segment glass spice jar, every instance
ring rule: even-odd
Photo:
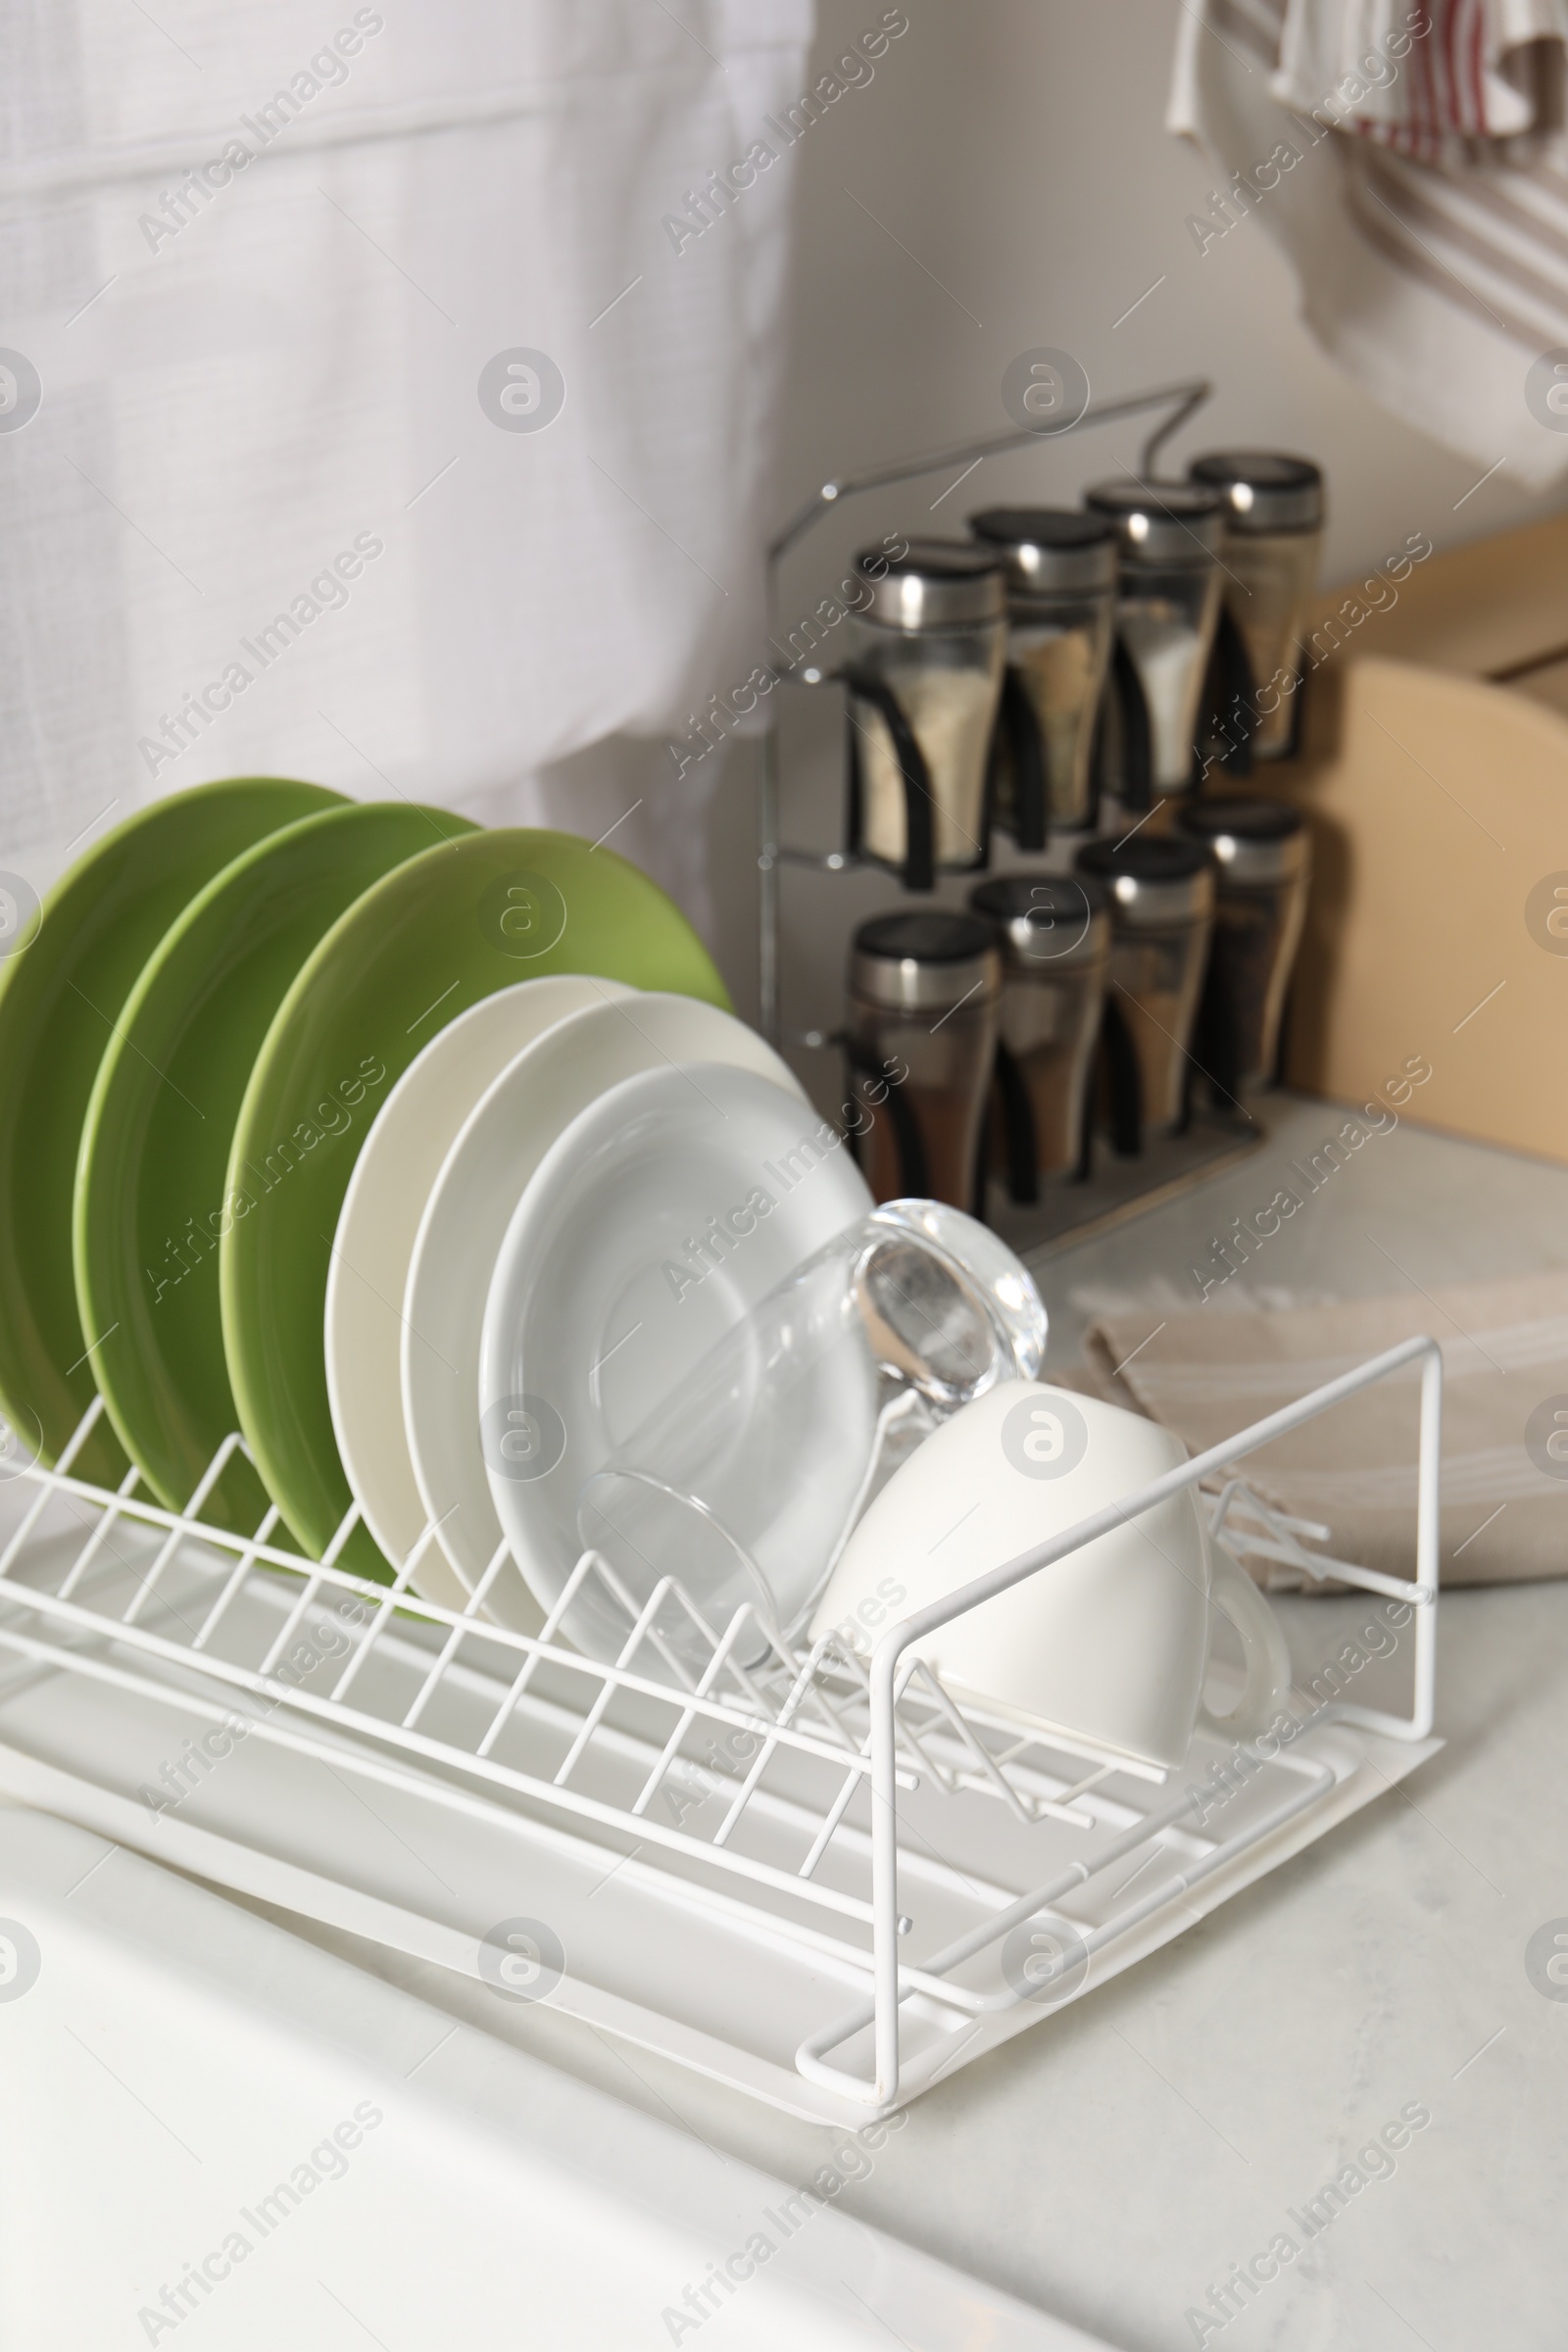
[[[1225,498],[1224,601],[1249,654],[1255,714],[1250,747],[1255,759],[1275,760],[1290,756],[1296,728],[1302,640],[1318,570],[1324,517],[1323,477],[1318,466],[1302,458],[1275,452],[1232,451],[1209,454],[1193,462],[1189,478]]]
[[[1086,507],[1114,520],[1119,538],[1118,634],[1136,670],[1148,713],[1153,794],[1166,796],[1188,792],[1195,782],[1205,686],[1221,609],[1221,576],[1216,558],[1224,533],[1225,506],[1220,492],[1192,484],[1144,485],[1129,477],[1094,485],[1085,494]]]
[[[1303,927],[1311,864],[1309,831],[1300,812],[1282,801],[1248,798],[1217,798],[1196,802],[1178,812],[1178,830],[1213,858],[1215,885],[1214,924],[1200,1020],[1200,1058],[1221,1092],[1233,1096],[1239,1086],[1264,1081],[1274,1073],[1286,991]]]
[[[968,541],[922,540],[907,543],[903,555],[890,561],[881,548],[856,558],[855,571],[868,595],[847,622],[847,660],[839,676],[850,694],[850,849],[897,870],[908,889],[930,889],[936,872],[984,866],[988,858],[987,766],[1005,653],[1005,589],[998,557]]]
[[[1051,832],[1086,830],[1095,819],[1092,762],[1095,730],[1114,639],[1117,564],[1116,528],[1106,517],[1070,510],[995,508],[969,515],[969,530],[1005,564],[1008,648],[994,748],[995,818],[1024,852],[1043,849]]]
[[[990,1163],[1017,1203],[1039,1199],[1039,1180],[1077,1170],[1082,1154],[1089,1086],[1104,996],[1111,932],[1104,886],[1093,877],[1009,875],[981,883],[970,893],[970,906],[993,926],[1003,958],[1003,980],[998,1018],[997,1073],[992,1105]]]
[[[1107,1018],[1111,1007],[1128,1034],[1137,1072],[1143,1131],[1170,1133],[1185,1125],[1192,1045],[1213,921],[1214,870],[1207,849],[1190,839],[1137,834],[1118,843],[1099,839],[1078,851],[1077,872],[1102,882],[1107,890],[1112,936],[1107,975]]]
[[[876,1201],[923,1196],[968,1210],[975,1197],[978,1142],[995,1052],[1002,962],[989,926],[975,915],[932,910],[882,915],[858,925],[852,942],[846,1033],[849,1091],[862,1121],[856,1134],[857,1156]]]

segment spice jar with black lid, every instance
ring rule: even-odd
[[[857,1157],[877,1201],[906,1197],[933,1198],[966,1210],[974,1204],[979,1136],[995,1053],[1002,960],[991,927],[976,915],[934,910],[878,915],[857,927],[851,948],[846,1041]]]
[[[1142,1132],[1168,1133],[1185,1126],[1193,1040],[1213,920],[1215,867],[1206,848],[1190,838],[1137,834],[1118,843],[1098,839],[1077,852],[1076,871],[1105,885],[1111,924],[1105,1026],[1111,1054],[1124,1040],[1136,1077]]]
[[[846,621],[847,658],[838,677],[849,691],[849,845],[852,851],[894,869],[908,889],[930,890],[939,872],[983,866],[989,861],[987,770],[1005,653],[1006,596],[999,556],[969,540],[909,540],[896,559],[877,549],[857,557],[854,569],[866,597]]]
[[[1323,478],[1319,466],[1304,458],[1276,452],[1243,450],[1211,453],[1192,462],[1190,479],[1225,497],[1224,601],[1249,655],[1255,718],[1251,733],[1251,753],[1257,759],[1276,760],[1290,756],[1297,728],[1303,640],[1318,570],[1324,516]]]
[[[1085,507],[1111,519],[1117,528],[1119,556],[1117,633],[1137,673],[1148,717],[1152,790],[1156,797],[1186,793],[1196,782],[1210,665],[1221,610],[1221,575],[1216,558],[1225,530],[1225,501],[1219,491],[1197,484],[1142,484],[1130,476],[1097,484],[1085,492]]]
[[[992,925],[1002,955],[1003,974],[991,1123],[990,1167],[1004,1180],[1014,1202],[1036,1201],[1041,1179],[1071,1173],[1081,1164],[1089,1088],[1103,1001],[1110,943],[1110,922],[1104,886],[1092,876],[1008,875],[978,884],[970,893],[970,906]]]
[[[1093,755],[1095,730],[1113,647],[1118,564],[1115,525],[1102,515],[1073,510],[994,508],[969,515],[969,530],[1005,565],[1008,650],[994,746],[994,818],[1024,852],[1042,849],[1052,831],[1083,831],[1094,822]]]
[[[1226,797],[1200,800],[1180,809],[1178,832],[1213,858],[1215,888],[1214,923],[1207,977],[1200,1011],[1198,1056],[1223,1096],[1273,1076],[1286,993],[1303,926],[1311,864],[1310,835],[1302,814],[1282,800]]]

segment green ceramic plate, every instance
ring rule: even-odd
[[[259,1051],[288,987],[325,933],[364,892],[406,859],[473,829],[466,820],[401,802],[333,808],[271,835],[223,867],[176,920],[140,973],[100,1065],[84,1121],[75,1186],[74,1264],[81,1324],[102,1337],[91,1360],[116,1432],[159,1497],[171,1508],[185,1507],[220,1443],[238,1426],[223,1354],[218,1261],[220,1239],[233,1212],[223,1189],[237,1113]],[[226,1527],[253,1532],[268,1504],[260,1479],[238,1455],[203,1499],[202,1514]]]
[[[54,1462],[95,1394],[91,1346],[79,1319],[73,1272],[73,1190],[82,1123],[99,1063],[126,997],[155,946],[194,895],[239,853],[280,827],[342,802],[342,795],[307,783],[262,778],[208,784],[158,801],[104,837],[50,890],[35,937],[0,967],[0,1410],[10,1427],[9,1449]],[[74,1465],[78,1475],[116,1484],[127,1465],[113,1431],[100,1423]]]
[[[484,832],[416,858],[369,891],[334,925],[297,976],[262,1047],[239,1114],[224,1191],[249,1201],[221,1239],[220,1264],[223,1340],[240,1424],[270,1493],[307,1550],[318,1557],[351,1503],[329,1413],[323,1344],[326,1282],[334,1232],[355,1159],[369,1123],[394,1082],[437,1029],[482,998],[533,974],[572,971],[693,996],[729,1008],[722,983],[702,943],[670,901],[631,864],[569,834],[521,829]],[[391,1574],[367,1530],[356,1528],[343,1563],[387,1580]]]

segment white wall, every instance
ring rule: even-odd
[[[869,86],[849,92],[800,144],[795,311],[777,507],[781,517],[826,478],[913,451],[1006,428],[999,385],[1007,361],[1030,346],[1063,346],[1081,361],[1099,397],[1193,373],[1215,380],[1215,400],[1167,456],[1180,470],[1200,448],[1238,444],[1300,450],[1325,466],[1331,498],[1325,575],[1346,576],[1423,530],[1440,546],[1511,525],[1568,498],[1530,499],[1501,471],[1467,498],[1486,466],[1445,450],[1376,404],[1328,365],[1297,320],[1290,273],[1255,218],[1200,253],[1184,223],[1213,183],[1201,155],[1162,129],[1175,22],[1169,0],[904,0],[910,29],[888,49]],[[866,499],[828,521],[787,571],[783,602],[791,618],[838,576],[837,559],[890,527],[960,530],[972,507],[1014,500],[1074,504],[1082,484],[1136,461],[1137,428],[1121,425],[988,462],[932,514],[946,478]],[[887,877],[787,881],[799,1018],[835,1019],[848,922],[898,895]],[[753,748],[731,753],[710,822],[720,955],[744,1008],[754,1004]],[[800,692],[788,698],[799,815],[793,830],[830,845],[838,822],[838,714],[798,710]],[[817,70],[881,14],[881,0],[820,0]],[[1114,321],[1161,276],[1164,281],[1119,326]]]

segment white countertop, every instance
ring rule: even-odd
[[[1558,2352],[1568,2301],[1568,2237],[1559,2221],[1568,2171],[1568,2003],[1535,1988],[1524,1956],[1533,1933],[1568,1912],[1563,1792],[1568,1784],[1568,1583],[1451,1592],[1441,1605],[1438,1728],[1449,1745],[1411,1780],[1155,1955],[929,2092],[835,2209],[1131,2352],[1214,2341],[1285,2352],[1474,2352],[1482,2345]],[[1381,1240],[1422,1287],[1568,1261],[1568,1173],[1404,1129],[1372,1142],[1235,1286],[1348,1296],[1394,1287]],[[808,2179],[833,2138],[535,2005],[501,2007],[482,1985],[317,1929],[309,1937],[444,2012],[460,2028],[419,2064],[426,2097],[492,2068],[509,2083],[498,2041],[543,2058],[670,2126],[718,2212],[734,2203],[742,2164],[791,2181]],[[1205,1188],[1043,1267],[1056,1364],[1074,1356],[1088,1304],[1156,1285],[1174,1306],[1224,1216],[1269,1199],[1271,1162],[1310,1150],[1336,1123],[1328,1105],[1276,1102],[1265,1151]],[[1409,2109],[1431,2116],[1307,2244],[1301,2215],[1345,2164]],[[1280,1600],[1295,1655],[1310,1672],[1366,1613],[1365,1599]],[[1284,2231],[1299,2251],[1223,2325],[1187,2316]],[[761,2342],[743,2296],[704,2321],[704,2351]],[[917,2304],[888,2329],[914,2352],[929,2340]],[[432,2341],[411,2315],[411,2329],[376,2334],[395,2352]],[[669,2340],[656,2309],[625,2343]],[[368,2340],[347,2324],[322,2344]]]

